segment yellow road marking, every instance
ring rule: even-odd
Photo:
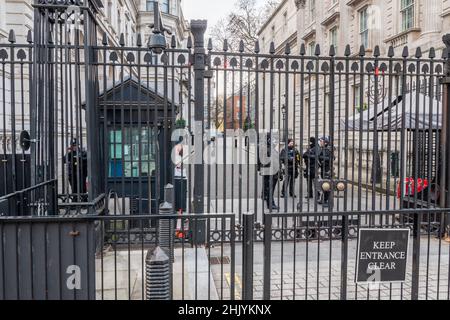
[[[241,294],[242,284],[239,275],[235,274],[235,296],[236,300],[240,300],[241,298]],[[231,274],[229,273],[225,273],[225,278],[229,287],[231,287]]]

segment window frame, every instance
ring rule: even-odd
[[[309,50],[309,52],[310,56],[314,56],[315,55],[315,51],[316,43],[314,40],[312,41],[308,44]]]
[[[158,137],[154,128],[143,126],[141,128],[141,138],[139,138],[139,129],[131,126],[127,126],[123,128],[116,128],[112,127],[108,128],[108,179],[117,179],[121,178],[132,179],[140,178],[150,176],[157,165],[157,149],[156,145]],[[145,131],[148,140],[146,141],[142,138]],[[141,156],[139,160],[139,149],[141,150]],[[146,149],[149,153],[144,153]]]
[[[416,19],[415,16],[415,7],[416,1],[414,0],[401,0],[400,4],[401,24],[401,31],[404,32],[412,28],[414,28]]]
[[[363,45],[365,49],[368,49],[370,44],[370,31],[368,21],[369,16],[368,13],[368,8],[367,6],[359,10],[358,14],[359,20],[359,37],[360,45]],[[363,21],[365,22],[363,25]]]
[[[153,5],[155,4],[152,4],[156,1],[152,0],[146,0],[146,11],[151,12],[153,12]]]
[[[336,53],[338,50],[338,30],[339,30],[338,26],[335,26],[331,28],[329,32],[330,32],[330,46],[333,45]],[[334,38],[333,36],[334,34]]]
[[[170,14],[170,0],[162,0],[160,4],[161,12],[163,13]]]

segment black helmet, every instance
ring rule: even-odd
[[[71,142],[71,146],[74,147],[72,146],[77,146],[78,144],[77,139],[75,138],[73,138]]]

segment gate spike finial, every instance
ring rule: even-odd
[[[270,44],[270,48],[269,53],[273,55],[273,53],[274,55],[276,51],[275,48],[275,43],[272,41]]]
[[[336,54],[335,48],[334,45],[330,45],[329,55],[330,57],[334,57]]]
[[[422,56],[422,52],[420,47],[417,47],[415,55],[416,58],[421,58]]]
[[[176,36],[174,35],[172,35],[171,40],[171,48],[174,49],[176,48]]]
[[[374,54],[373,54],[375,58],[378,58],[380,55],[380,48],[377,44],[374,49]]]
[[[394,57],[395,54],[393,46],[390,46],[388,50],[388,57],[390,58]]]
[[[108,39],[106,31],[105,33],[104,31],[102,41],[102,45],[107,46],[108,44]]]
[[[351,55],[351,49],[350,45],[346,45],[345,51],[344,55],[347,57]]]
[[[31,44],[32,42],[33,44],[33,39],[32,32],[33,31],[29,30],[27,36],[27,42]]]
[[[402,56],[403,58],[407,58],[409,55],[409,50],[408,46],[405,46],[403,49]]]
[[[306,53],[306,48],[304,43],[302,43],[300,49],[300,55],[304,56]]]
[[[207,47],[208,51],[212,51],[213,49],[213,43],[212,38],[210,38],[208,39],[208,43]]]
[[[240,40],[239,47],[239,52],[242,53],[245,51],[244,41],[242,40]]]
[[[360,46],[359,55],[360,57],[364,57],[366,52],[365,49],[364,45],[362,45]]]
[[[260,45],[258,40],[255,41],[255,46],[254,51],[256,54],[260,53]]]
[[[136,44],[138,47],[142,47],[142,37],[141,33],[138,33],[137,36]]]
[[[120,34],[119,45],[122,47],[126,46],[125,45],[125,38],[123,33]]]
[[[229,47],[228,46],[228,41],[229,40],[225,39],[223,41],[223,51],[227,52]]]
[[[444,60],[448,59],[448,54],[449,56],[448,49],[446,48],[444,48],[442,52],[442,59]]]
[[[318,43],[315,48],[315,54],[316,56],[320,56],[321,52],[320,50],[320,46]]]
[[[9,33],[8,42],[13,43],[17,42],[16,41],[16,38],[15,33],[13,29],[11,29]]]
[[[53,39],[53,35],[52,31],[49,31],[48,34],[48,38],[47,40],[48,44],[54,44]]]
[[[435,49],[434,47],[431,47],[429,53],[429,58],[432,59],[436,58],[436,54]]]
[[[193,37],[189,36],[187,42],[187,47],[188,49],[192,49],[193,45],[192,38]]]
[[[291,47],[289,43],[287,43],[285,49],[285,53],[286,55],[290,55],[291,53]]]

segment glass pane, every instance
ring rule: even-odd
[[[161,8],[162,12],[167,13],[169,13],[169,0],[163,0],[161,4]]]
[[[120,144],[110,144],[110,159],[122,159],[122,145]]]
[[[121,177],[123,173],[128,178],[132,177],[147,176],[156,168],[156,157],[155,150],[156,136],[153,131],[145,127],[140,130],[139,128],[125,128],[121,131],[110,131],[109,137],[110,137],[109,145],[110,149],[110,164],[109,173],[110,177]],[[113,143],[114,139],[121,142],[119,143]]]
[[[149,11],[153,11],[154,1],[152,0],[148,1],[146,3],[146,10]]]
[[[122,141],[122,132],[119,130],[115,130],[117,131],[110,131],[110,142],[113,143],[121,143]]]

